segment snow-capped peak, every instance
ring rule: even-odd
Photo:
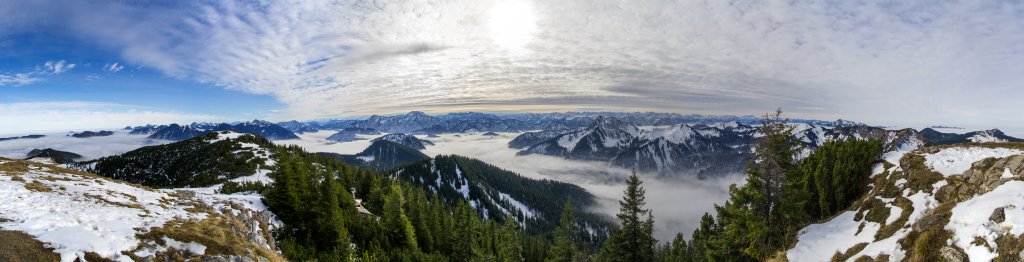
[[[676,144],[683,144],[696,138],[701,136],[692,126],[684,124],[680,124],[678,125],[674,125],[667,128],[660,128],[652,130],[649,136],[650,139],[664,138],[668,142]]]

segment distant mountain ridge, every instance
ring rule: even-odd
[[[105,131],[83,131],[85,132],[71,134],[70,136],[77,138],[88,138],[92,137],[109,136],[114,134],[114,132],[112,131],[107,131],[103,130]]]
[[[26,156],[25,160],[30,160],[36,158],[48,158],[53,159],[54,162],[58,164],[63,164],[74,163],[77,159],[81,159],[83,156],[75,153],[64,151],[57,150],[50,148],[46,148],[44,149],[32,149]]]
[[[412,135],[400,133],[395,133],[393,134],[388,134],[374,139],[370,142],[383,141],[388,141],[400,144],[414,149],[421,150],[425,149],[425,145],[433,145],[433,143],[429,141],[420,139]]]
[[[256,135],[275,140],[294,139],[300,138],[295,133],[277,124],[261,120],[254,120],[252,121],[242,122],[233,124],[223,123],[193,123],[189,125],[183,125],[175,124],[155,126],[149,125],[132,128],[129,134],[149,134],[148,138],[178,141],[187,139],[199,136],[208,132],[219,131],[230,131]]]
[[[354,155],[349,155],[326,152],[320,152],[316,154],[342,160],[350,164],[361,166],[378,171],[382,171],[406,165],[420,160],[429,159],[429,157],[415,149],[395,142],[384,140],[375,140],[364,150]]]
[[[509,147],[521,149],[517,155],[539,154],[563,157],[568,159],[602,161],[614,166],[664,174],[681,173],[695,174],[699,177],[704,177],[741,172],[754,147],[761,136],[760,127],[745,124],[735,120],[710,125],[702,124],[679,124],[646,130],[612,117],[600,116],[586,128],[566,131],[543,131],[523,133],[509,143]],[[958,134],[942,133],[929,128],[919,131],[912,129],[891,130],[838,119],[827,126],[804,123],[790,123],[794,130],[794,138],[802,143],[804,151],[801,155],[805,156],[827,141],[850,139],[879,139],[885,143],[885,152],[907,151],[926,146],[974,142],[1019,142],[1024,140],[1008,136],[998,130],[988,130]]]
[[[412,111],[408,113],[387,116],[375,115],[359,120],[336,120],[300,122],[296,121],[278,122],[279,125],[297,133],[324,130],[339,130],[345,128],[367,128],[389,133],[432,134],[474,132],[517,132],[541,130],[568,130],[586,128],[598,117],[611,117],[636,126],[664,126],[680,124],[696,125],[701,124],[708,125],[731,121],[750,125],[758,122],[758,116],[724,116],[686,115],[671,113],[633,112],[579,112],[506,114],[500,115],[475,112],[465,112],[451,113],[433,116],[419,111]],[[793,119],[793,123],[804,123],[822,126],[851,126],[864,124],[841,119],[832,121]]]

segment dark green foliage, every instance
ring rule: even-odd
[[[276,180],[272,187],[264,192],[264,199],[270,208],[286,226],[278,232],[282,253],[292,261],[342,261],[352,259],[367,261],[543,261],[551,241],[546,235],[528,235],[514,223],[499,223],[493,219],[481,218],[476,210],[463,198],[448,199],[407,181],[356,168],[336,159],[307,153],[296,147],[281,149],[277,170],[270,175]],[[373,215],[360,215],[356,210],[356,198],[363,200],[364,207],[371,211]],[[355,189],[355,195],[346,189]]]
[[[649,209],[644,209],[645,203],[645,189],[634,171],[627,181],[627,188],[623,197],[620,201],[620,210],[617,216],[622,226],[615,229],[605,244],[603,249],[599,255],[599,259],[603,261],[627,262],[632,261],[653,261],[656,242],[653,236],[653,215]]]
[[[376,140],[368,147],[359,153],[354,155],[348,155],[324,152],[316,153],[325,156],[332,157],[343,160],[350,164],[362,166],[374,170],[381,171],[395,168],[409,164],[418,161],[429,159],[428,156],[413,148],[394,142],[383,140]]]
[[[775,257],[795,241],[797,231],[808,224],[842,211],[861,195],[867,187],[872,166],[882,152],[882,142],[875,140],[852,140],[827,142],[800,162],[794,161],[797,142],[793,140],[790,129],[778,113],[764,117],[762,127],[766,134],[755,153],[755,159],[748,171],[747,183],[741,187],[730,186],[730,198],[726,203],[715,207],[716,215],[705,214],[689,242],[684,244],[679,237],[671,244],[659,250],[660,261],[764,261]]]
[[[806,214],[811,221],[823,218],[846,208],[867,189],[872,166],[882,153],[883,143],[878,140],[851,140],[847,141],[830,141],[825,143],[812,154],[803,160],[795,169],[791,170],[787,178],[786,191],[792,192],[793,197],[787,203],[794,205],[792,213],[797,214]]]
[[[579,186],[550,180],[533,180],[475,159],[453,155],[439,155],[433,159],[421,161],[390,172],[398,178],[440,195],[442,199],[453,205],[466,199],[460,190],[464,185],[470,190],[468,199],[477,201],[477,211],[479,216],[485,216],[503,224],[511,216],[516,221],[523,223],[527,232],[534,235],[546,234],[559,225],[558,215],[563,211],[563,203],[570,200],[576,208],[583,209],[595,204],[594,196]],[[597,232],[606,232],[610,224],[605,217],[589,213],[582,213],[577,215],[579,223],[588,225]],[[515,207],[508,199],[502,197],[502,193],[529,207],[537,214],[532,219]],[[581,234],[581,242],[595,245],[601,242],[602,235]],[[506,215],[500,210],[507,210],[512,214]]]
[[[143,147],[120,155],[110,156],[77,164],[76,168],[103,176],[157,188],[192,187],[204,187],[222,183],[231,179],[254,174],[259,167],[266,164],[263,156],[254,155],[254,150],[244,150],[243,143],[255,144],[263,148],[276,148],[273,144],[264,138],[252,135],[244,135],[237,138],[210,142],[219,135],[215,132],[210,132],[201,136],[186,140],[169,144]]]
[[[346,227],[345,214],[353,216],[354,207],[352,197],[343,189],[338,174],[344,167],[336,164],[332,165],[315,165],[310,161],[306,161],[306,154],[298,150],[291,150],[280,153],[278,170],[271,175],[275,180],[274,187],[266,191],[264,196],[268,206],[285,225],[280,231],[278,236],[283,254],[290,259],[302,261],[314,260],[327,261],[340,261],[349,256],[349,234]]]
[[[555,231],[555,240],[550,252],[549,256],[545,261],[554,262],[571,262],[576,260],[580,256],[577,246],[577,231],[576,220],[574,216],[573,206],[571,201],[566,201],[560,220],[559,226]]]

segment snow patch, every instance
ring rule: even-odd
[[[1024,154],[1024,151],[1015,149],[999,148],[971,147],[952,147],[943,149],[935,153],[925,155],[925,164],[933,170],[942,174],[947,177],[953,175],[961,174],[965,171],[970,169],[972,164],[978,161],[988,158],[1002,158],[1014,155]]]
[[[526,205],[520,202],[513,198],[509,195],[504,193],[499,193],[499,198],[504,201],[508,201],[511,204],[525,216],[525,218],[531,218],[535,217],[535,212]]]
[[[954,244],[964,250],[969,257],[971,261],[990,261],[998,255],[986,247],[973,244],[976,236],[985,240],[989,246],[996,248],[995,239],[1004,234],[1019,236],[1024,232],[1024,210],[1020,207],[1024,207],[1024,181],[1009,181],[989,192],[960,203],[951,210],[950,223],[944,228],[954,232],[952,240]],[[1004,206],[1005,219],[1002,223],[997,223],[989,219],[994,210]]]
[[[874,240],[874,236],[881,226],[877,223],[866,221],[855,221],[854,218],[856,213],[852,211],[846,211],[835,218],[825,223],[809,225],[800,231],[798,235],[798,241],[795,247],[787,252],[787,258],[791,261],[824,261],[833,256],[836,251],[844,252],[848,249],[860,243],[869,243]],[[861,232],[857,233],[860,223],[866,223]]]

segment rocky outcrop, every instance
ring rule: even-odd
[[[973,163],[971,169],[966,171],[961,175],[956,175],[947,177],[948,185],[942,188],[937,192],[936,197],[939,201],[944,202],[951,201],[960,202],[969,199],[974,196],[988,192],[1008,181],[1015,179],[1017,176],[1012,174],[1021,174],[1024,170],[1024,155],[1017,155],[1004,158],[989,158]]]
[[[961,251],[952,247],[946,246],[940,249],[940,254],[943,261],[952,262],[968,262],[967,255]]]

